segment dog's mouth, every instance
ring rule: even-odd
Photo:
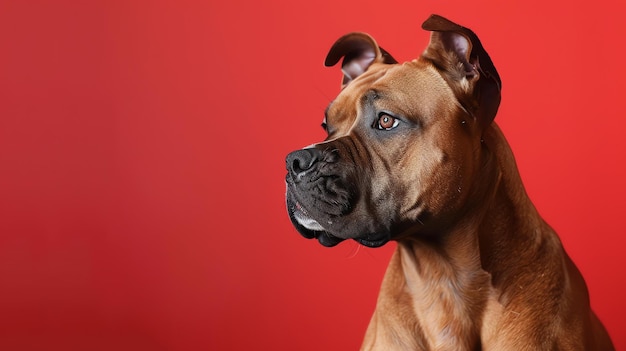
[[[313,231],[326,231],[321,224],[311,217],[309,215],[305,208],[298,202],[296,200],[295,206],[295,210],[293,215],[298,223],[307,229]]]
[[[294,200],[287,200],[290,218],[293,224],[301,235],[309,239],[317,239],[320,244],[326,247],[332,247],[338,244],[344,240],[331,234],[316,220],[311,217],[308,212],[298,201]]]
[[[335,236],[326,230],[323,225],[309,215],[308,210],[296,200],[288,200],[288,205],[290,217],[294,225],[300,234],[306,238],[311,239],[317,239],[322,246],[329,247],[335,246],[346,239]],[[367,235],[362,237],[352,238],[361,245],[374,248],[382,246],[387,243],[390,239],[388,235]]]

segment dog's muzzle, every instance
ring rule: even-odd
[[[372,181],[352,156],[359,153],[350,149],[350,144],[342,144],[342,140],[338,139],[331,143],[325,143],[292,152],[286,158],[287,173],[286,180],[287,185],[286,202],[290,219],[297,230],[306,238],[315,238],[324,246],[333,246],[346,239],[352,239],[365,246],[372,247],[382,246],[391,239],[389,226],[380,224],[374,213],[369,212],[372,206],[364,205],[368,184]]]
[[[347,186],[346,181],[347,175],[337,163],[336,151],[322,151],[314,147],[295,151],[289,154],[286,159],[287,174],[286,178],[287,188],[286,200],[288,213],[293,224],[302,235],[307,238],[315,238],[324,246],[333,246],[346,239],[330,234],[338,228],[336,222],[344,215],[351,211],[356,192],[353,187]]]

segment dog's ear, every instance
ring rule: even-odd
[[[501,100],[501,81],[493,63],[475,33],[469,29],[454,23],[438,15],[432,15],[422,24],[422,28],[431,32],[430,43],[421,57],[429,60],[441,71],[450,84],[462,105],[479,120],[483,127],[488,126],[495,117]]]
[[[343,56],[342,67],[343,75],[342,88],[367,70],[372,63],[377,62],[391,64],[398,62],[388,53],[384,49],[380,48],[374,39],[366,33],[354,32],[343,36],[336,41],[331,48],[325,60],[325,66],[330,67],[336,65]]]

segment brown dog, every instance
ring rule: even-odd
[[[432,32],[429,45],[418,59],[400,65],[370,37],[362,33],[349,34],[337,40],[327,56],[326,65],[331,67],[343,57],[343,90],[327,109],[324,127],[329,135],[326,141],[287,155],[287,209],[294,225],[306,238],[316,238],[322,245],[332,246],[347,238],[371,247],[381,246],[390,240],[397,240],[397,247],[383,281],[376,309],[367,331],[362,350],[614,350],[609,336],[590,308],[587,288],[581,275],[564,250],[556,234],[541,218],[525,192],[511,151],[499,128],[493,123],[500,101],[501,81],[492,62],[474,32],[433,14],[422,26]]]

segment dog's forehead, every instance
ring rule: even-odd
[[[375,100],[376,107],[410,118],[424,117],[436,115],[436,110],[444,106],[449,106],[451,101],[456,99],[452,90],[437,70],[430,64],[419,60],[415,60],[401,64],[374,64],[362,75],[346,86],[329,106],[326,112],[329,124],[333,124],[336,129],[349,128],[356,120],[359,110],[366,100]]]

